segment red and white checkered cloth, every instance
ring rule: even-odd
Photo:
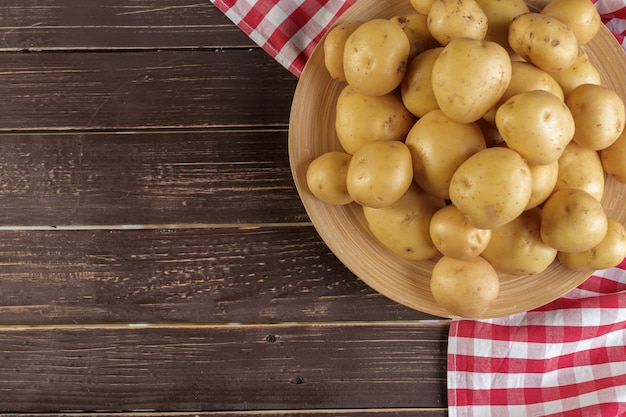
[[[611,417],[626,416],[626,260],[619,267],[599,271],[574,290],[555,301],[532,311],[502,318],[487,320],[460,320],[451,322],[448,349],[448,404],[450,417],[527,417],[564,416],[568,417],[599,416]],[[308,57],[329,27],[355,0],[210,0],[253,40],[293,74],[299,77]],[[626,50],[626,0],[593,0],[604,22]]]

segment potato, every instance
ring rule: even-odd
[[[512,50],[508,42],[508,32],[511,21],[517,16],[530,11],[524,0],[510,0],[506,1],[496,0],[475,0],[487,17],[488,25],[488,29],[484,40],[496,42],[505,48],[510,53]]]
[[[500,282],[497,273],[490,263],[480,256],[465,260],[459,260],[445,255],[438,260],[433,268],[430,283],[431,292],[436,301],[443,307],[454,315],[466,318],[477,318],[486,311],[499,294]]]
[[[563,265],[572,269],[584,269],[593,271],[596,270],[612,268],[620,264],[626,256],[626,232],[623,225],[614,219],[608,217],[608,230],[604,239],[596,246],[586,251],[574,253],[569,253],[559,252],[558,258]]]
[[[390,19],[401,27],[409,40],[410,44],[410,50],[408,58],[409,62],[420,53],[424,51],[438,46],[437,42],[430,33],[427,26],[427,16],[417,13],[403,16],[396,16]]]
[[[498,102],[483,118],[493,124],[495,124],[495,114],[498,107],[511,97],[517,94],[534,90],[542,90],[550,92],[556,96],[563,100],[564,96],[562,89],[556,80],[548,73],[526,62],[511,61],[512,74],[510,82],[507,88]]]
[[[435,61],[443,49],[443,47],[438,47],[423,51],[410,62],[405,76],[401,84],[401,94],[402,100],[406,108],[415,116],[420,117],[439,107],[433,92],[432,83],[432,69]]]
[[[416,184],[412,184],[408,191],[397,201],[389,206],[381,208],[372,208],[364,206],[363,210],[369,229],[383,245],[404,258],[417,261],[429,259],[437,254],[437,250],[432,241],[429,231],[430,220],[434,213],[445,204],[443,200],[437,199],[424,192]]]
[[[531,275],[545,271],[552,263],[556,259],[557,253],[555,249],[543,242],[540,231],[541,221],[541,210],[536,208],[524,212],[512,221],[492,230],[492,236],[481,256],[491,263],[497,272],[515,275]]]
[[[579,49],[577,57],[572,66],[566,70],[554,72],[550,72],[550,74],[557,82],[561,87],[565,96],[568,96],[577,86],[584,84],[591,84],[600,85],[602,84],[600,75],[597,69],[589,60],[587,53],[580,49]]]
[[[435,0],[410,0],[410,2],[413,7],[417,12],[421,14],[426,15],[429,13],[431,7]]]
[[[469,38],[479,40],[484,40],[487,32],[488,26],[487,16],[475,0],[435,0],[428,13],[427,25],[430,32],[435,39],[442,45],[446,45],[455,39],[464,38]]]
[[[510,148],[520,153],[530,164],[537,165],[549,164],[557,160],[573,137],[575,127],[573,118],[570,111],[563,101],[552,93],[541,90],[535,90],[518,94],[510,98],[497,109],[495,119],[497,128]]]
[[[399,86],[405,74],[411,45],[408,38],[402,29],[395,23],[387,19],[373,19],[361,24],[347,39],[344,50],[343,65],[346,80],[355,90],[363,94],[375,96],[385,95]]]
[[[618,181],[622,183],[626,183],[626,129],[613,144],[607,148],[600,151],[600,156],[603,167],[606,173],[610,175]]]
[[[595,37],[601,26],[601,17],[598,11],[594,5],[590,0],[554,0],[542,8],[541,13],[555,18],[562,22],[574,32],[578,45],[585,44]]]
[[[466,220],[464,214],[453,205],[447,205],[436,212],[432,217],[430,223],[430,236],[436,248],[444,255],[458,259],[465,260],[475,257],[481,254],[489,242],[491,237],[491,229],[479,229],[469,224]]]
[[[404,143],[399,141],[373,141],[365,144],[355,152],[349,164],[346,181],[349,195],[358,203],[365,206],[377,208],[388,206],[397,201],[408,189],[413,181],[412,163],[410,151]]]
[[[561,252],[580,252],[588,250],[599,244],[606,235],[608,228],[607,216],[600,202],[592,196],[584,191],[577,189],[563,189],[553,193],[542,208],[541,237],[545,243]]]
[[[528,210],[536,207],[543,203],[553,192],[557,181],[559,169],[559,161],[557,160],[550,164],[542,165],[529,165],[532,178],[532,189],[531,196],[525,210]]]
[[[534,12],[530,12],[516,16],[510,24],[508,38],[511,49],[527,61],[546,71],[561,71],[570,67],[576,59],[578,51],[578,46],[575,33],[563,23],[553,17]]]
[[[593,196],[596,200],[601,201],[604,191],[605,182],[603,167],[599,156],[597,152],[580,146],[574,142],[570,142],[561,156],[558,161],[558,174],[556,183],[554,189],[555,191],[564,189],[573,188],[582,190]]]
[[[485,140],[481,130],[475,123],[459,123],[449,118],[441,110],[433,110],[418,120],[407,135],[405,143],[411,152],[413,164],[413,173],[415,181],[426,191],[439,198],[446,199],[450,197],[449,191],[451,179],[457,168],[472,155],[486,148]]]
[[[335,124],[337,136],[343,149],[350,154],[354,154],[364,143],[376,140],[404,140],[408,132],[412,127],[416,119],[404,106],[399,92],[395,91],[382,96],[370,96],[359,93],[351,86],[347,85],[341,92],[337,100]]]
[[[450,186],[450,200],[460,211],[464,213],[469,223],[475,227],[485,229],[491,229],[507,223],[521,214],[528,203],[532,190],[532,178],[528,166],[522,157],[516,152],[507,147],[488,148],[473,155],[462,164],[453,175]]]
[[[508,86],[511,79],[511,62],[508,54],[504,48],[494,42],[482,41],[466,38],[460,38],[452,41],[445,47],[433,65],[432,76],[433,91],[440,109],[449,117],[461,123],[473,122],[481,118],[497,103]]]
[[[626,110],[622,98],[613,90],[595,84],[584,84],[575,88],[568,96],[565,102],[573,115],[575,126],[573,141],[586,148],[594,150],[601,150],[611,145],[621,134],[624,130],[626,119]]]
[[[350,22],[337,25],[330,30],[324,39],[323,44],[324,60],[325,66],[332,78],[341,82],[346,82],[345,74],[343,68],[343,59],[345,44],[348,38],[356,28],[360,26],[361,22]]]
[[[351,159],[351,155],[341,152],[327,152],[313,160],[308,166],[306,176],[307,185],[312,194],[321,200],[330,204],[341,205],[351,203],[353,200],[348,193],[346,180],[348,167]]]

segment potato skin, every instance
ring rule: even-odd
[[[554,189],[554,191],[571,188],[583,190],[600,202],[604,193],[605,181],[605,175],[600,158],[597,152],[587,148],[582,147],[574,142],[570,142],[561,156],[558,161],[558,171],[557,180]]]
[[[327,152],[313,160],[308,166],[306,175],[307,185],[313,195],[323,201],[335,205],[342,205],[351,203],[354,199],[348,194],[346,181],[348,167],[351,159],[351,155],[341,152]]]
[[[532,178],[532,189],[531,196],[525,210],[527,210],[534,208],[542,204],[553,192],[558,178],[559,168],[559,161],[557,160],[550,164],[540,165],[529,165]]]
[[[424,51],[439,46],[438,42],[433,38],[428,29],[427,24],[427,16],[419,13],[393,17],[391,21],[399,25],[403,30],[410,42],[410,50],[408,60],[409,62],[420,53]]]
[[[569,253],[559,252],[557,256],[560,262],[565,266],[571,269],[592,270],[606,269],[614,267],[620,264],[626,256],[626,231],[621,223],[614,219],[608,218],[607,233],[604,239],[596,246],[586,251],[574,253]]]
[[[432,76],[432,82],[433,92],[440,109],[450,118],[461,123],[468,123],[473,122],[481,118],[498,102],[508,86],[511,79],[511,60],[506,50],[497,43],[466,38],[460,38],[452,41],[445,47],[433,65]]]
[[[436,212],[432,217],[430,223],[430,235],[435,246],[442,254],[451,257],[462,260],[467,260],[480,255],[487,246],[491,237],[491,229],[479,229],[469,224],[466,219],[463,213],[458,210],[454,205],[447,205]]]
[[[437,199],[421,190],[416,184],[412,184],[405,194],[397,202],[382,208],[374,208],[363,206],[363,212],[370,230],[379,241],[390,250],[404,258],[417,261],[429,259],[437,254],[437,250],[432,241],[429,231],[430,220],[434,213],[445,204],[443,200]]]
[[[377,96],[388,94],[400,85],[405,73],[411,46],[408,38],[400,26],[388,19],[372,19],[361,24],[348,38],[345,45],[343,59],[343,67],[346,80],[354,89],[366,95]]]
[[[562,22],[573,31],[579,46],[587,43],[594,38],[601,26],[601,17],[598,11],[592,2],[588,0],[553,0],[542,9],[541,13],[555,18]]]
[[[521,14],[530,12],[529,8],[523,0],[510,0],[506,1],[496,0],[475,0],[486,15],[488,23],[488,29],[484,40],[496,42],[505,48],[510,53],[512,52],[508,40],[508,32],[511,21],[517,16]]]
[[[462,38],[469,38],[479,40],[484,40],[488,29],[488,25],[487,16],[475,0],[435,0],[429,9],[427,22],[428,28],[433,37],[442,45],[446,45],[455,39]]]
[[[400,86],[402,100],[406,108],[415,116],[421,117],[431,111],[439,108],[438,104],[433,91],[432,82],[432,72],[434,63],[442,51],[444,47],[437,47],[425,51],[419,54],[410,62],[405,76]]]
[[[564,96],[566,97],[577,87],[583,84],[591,84],[600,85],[602,84],[600,75],[597,69],[589,60],[587,53],[579,47],[577,57],[572,65],[567,69],[560,71],[550,72],[550,74],[562,88]]]
[[[621,183],[626,183],[626,158],[624,157],[626,154],[626,129],[611,146],[600,151],[600,157],[604,171]]]
[[[576,59],[578,51],[578,45],[574,32],[563,23],[553,17],[534,12],[530,12],[516,16],[510,24],[508,40],[513,51],[529,62],[546,71],[561,71],[570,67]]]
[[[401,198],[404,193],[408,190],[413,180],[412,163],[410,151],[404,143],[399,141],[373,141],[364,145],[355,152],[349,164],[346,181],[349,195],[359,204],[370,207],[379,208],[391,205]]]
[[[349,36],[360,26],[361,22],[348,22],[333,27],[327,34],[323,41],[324,60],[325,66],[332,78],[340,82],[347,82],[343,68],[343,56],[346,42]]]

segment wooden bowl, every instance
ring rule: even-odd
[[[289,157],[295,183],[305,208],[314,226],[331,251],[356,275],[374,290],[407,307],[441,317],[454,317],[434,300],[429,287],[431,271],[436,259],[420,262],[406,260],[388,250],[370,233],[361,209],[356,203],[344,206],[332,206],[317,199],[308,190],[306,182],[306,169],[312,160],[328,151],[341,150],[334,128],[336,99],[345,85],[332,80],[325,68],[321,41],[305,66],[294,95],[289,126]],[[591,274],[567,269],[556,260],[547,270],[540,274],[525,276],[500,275],[501,285],[499,296],[481,318],[490,318],[509,315],[534,309],[560,297],[583,282]],[[626,101],[626,55],[612,34],[603,26],[597,36],[584,48],[602,76],[603,84],[615,91]],[[408,0],[360,0],[339,18],[338,23],[369,19],[377,17],[387,18],[414,12]],[[626,186],[611,178],[607,178],[603,203],[608,215],[624,224],[626,220],[626,205],[623,201]],[[548,2],[544,0],[527,0],[530,9],[538,10]]]

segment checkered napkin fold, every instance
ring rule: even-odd
[[[626,416],[626,261],[617,267],[597,272],[576,289],[553,302],[529,312],[490,320],[460,320],[451,322],[448,347],[448,404],[450,417],[488,416],[492,417],[507,416],[572,416]],[[357,0],[210,0],[247,35],[298,78],[309,56],[333,22]],[[604,23],[626,50],[626,0],[590,0],[595,3]]]

